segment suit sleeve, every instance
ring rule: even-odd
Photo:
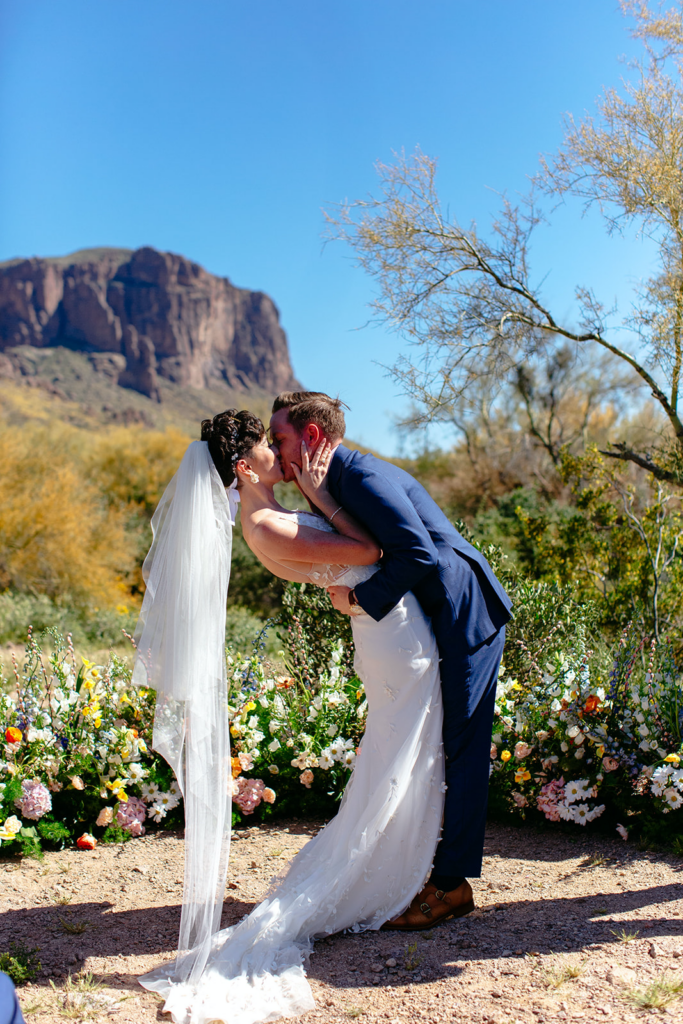
[[[383,552],[381,567],[371,578],[355,587],[355,593],[361,607],[377,621],[381,620],[421,579],[437,565],[438,554],[426,528],[406,494],[380,474],[371,472],[348,474],[339,490],[338,498],[345,508],[373,533]]]

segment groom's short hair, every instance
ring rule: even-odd
[[[272,413],[274,414],[284,408],[288,410],[288,421],[298,430],[303,431],[307,424],[313,423],[330,439],[343,438],[346,430],[345,418],[342,410],[349,407],[338,398],[333,398],[324,393],[303,391],[297,392],[286,391],[279,394],[273,404]]]

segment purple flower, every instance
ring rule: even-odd
[[[22,796],[14,802],[20,809],[22,817],[34,820],[38,820],[52,809],[52,802],[50,793],[46,786],[37,780],[23,780],[22,785]]]

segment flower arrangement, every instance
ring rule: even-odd
[[[89,850],[97,839],[108,841],[142,835],[149,820],[162,821],[181,803],[178,787],[164,761],[149,750],[154,711],[154,692],[131,687],[129,666],[113,655],[105,667],[82,658],[79,667],[71,641],[52,631],[53,652],[47,657],[30,628],[23,666],[14,661],[13,679],[3,681],[3,690],[14,689],[16,696],[0,693],[0,721],[5,742],[0,755],[0,843],[13,849],[36,853],[44,843],[60,845],[78,839],[78,846]],[[168,820],[177,827],[182,821],[182,814]]]
[[[502,666],[498,685],[491,751],[491,790],[493,803],[523,817],[538,812],[548,821],[562,821],[584,826],[601,817],[624,838],[635,827],[654,838],[663,837],[662,816],[683,804],[683,772],[680,768],[683,715],[683,694],[670,643],[640,638],[633,627],[626,628],[616,644],[609,667],[588,648],[581,630],[572,652],[551,649],[528,656],[525,677],[509,677]]]
[[[552,629],[527,641],[512,630],[499,680],[492,737],[490,803],[493,812],[565,826],[617,829],[618,835],[683,846],[683,815],[670,817],[683,804],[683,695],[671,644],[641,638],[633,627],[624,631],[612,652],[590,650],[584,623],[572,632]],[[15,696],[0,695],[0,730],[5,742],[0,755],[0,844],[12,851],[37,852],[41,845],[73,843],[90,850],[95,843],[135,838],[151,827],[183,827],[182,796],[169,768],[150,748],[155,694],[131,686],[129,666],[113,655],[104,667],[83,659],[79,667],[71,642],[53,633],[53,653],[46,657],[31,630],[24,663],[4,685],[14,687]],[[274,674],[256,648],[250,657],[227,649],[228,701],[231,721],[233,824],[274,815],[322,817],[333,815],[351,774],[365,727],[368,706],[363,686],[350,667],[352,659],[344,638],[330,638],[328,627],[325,662],[291,658],[291,675]]]
[[[347,662],[345,647],[340,638],[332,644],[328,666],[311,682],[309,670],[304,683],[300,676],[270,677],[257,653],[248,658],[233,651],[228,651],[228,672],[233,754],[234,822],[252,814],[260,804],[273,805],[276,800],[279,814],[308,815],[333,813],[350,776],[365,726],[367,704],[362,684],[355,676],[347,677],[344,673]]]

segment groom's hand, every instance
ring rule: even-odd
[[[327,588],[332,603],[335,609],[341,613],[349,615],[353,614],[352,607],[349,603],[348,596],[352,588],[340,585],[334,585]]]

